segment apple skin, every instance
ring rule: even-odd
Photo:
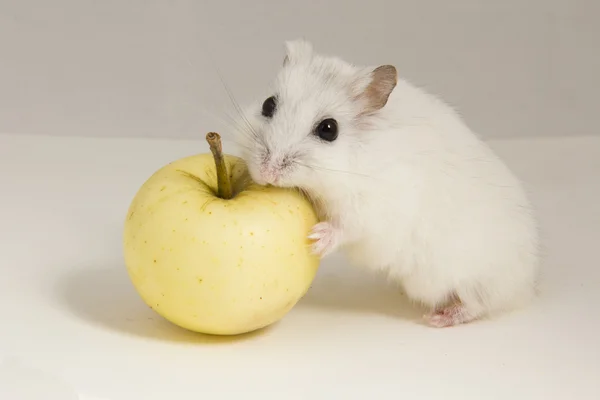
[[[124,255],[127,271],[134,286],[144,302],[164,318],[181,327],[196,332],[219,335],[232,335],[250,332],[270,325],[284,317],[307,292],[316,274],[320,260],[310,252],[308,233],[317,220],[313,207],[306,198],[295,190],[261,186],[251,181],[246,166],[242,160],[229,154],[224,156],[236,195],[230,201],[218,198],[216,168],[212,155],[207,153],[180,159],[158,170],[142,185],[131,203],[124,226]]]

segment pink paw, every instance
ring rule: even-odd
[[[328,255],[336,249],[339,243],[340,231],[328,222],[322,222],[315,225],[312,229],[308,237],[309,239],[314,240],[312,247],[312,252],[317,255],[322,256]]]
[[[427,322],[430,326],[440,328],[453,326],[469,322],[474,319],[462,304],[454,304],[435,311],[429,314],[424,317]]]

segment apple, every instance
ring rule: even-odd
[[[156,171],[140,188],[130,205],[124,226],[124,259],[131,281],[144,302],[164,318],[179,326],[192,331],[220,335],[235,335],[263,328],[283,318],[307,292],[317,272],[320,259],[310,251],[308,233],[318,219],[311,204],[299,191],[258,185],[251,180],[246,165],[240,158],[222,154],[219,134],[209,133],[207,137],[212,153],[200,154],[177,160]]]

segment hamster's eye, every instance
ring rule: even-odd
[[[272,118],[277,106],[276,101],[276,99],[273,95],[265,100],[262,106],[262,114],[263,116],[268,118]]]
[[[335,119],[325,119],[319,123],[315,132],[317,136],[318,136],[323,140],[330,142],[334,141],[338,136],[338,127],[337,123]]]

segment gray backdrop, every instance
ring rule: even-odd
[[[421,0],[417,1],[353,0],[209,0],[0,0],[0,133],[100,136],[161,137],[203,137],[206,130],[228,130],[222,122],[224,115],[233,111],[217,73],[217,67],[240,103],[265,94],[266,87],[283,60],[283,41],[302,36],[312,41],[318,50],[339,55],[350,61],[365,64],[394,63],[403,76],[440,95],[457,107],[485,138],[600,134],[593,122],[600,111],[598,99],[600,60],[600,0]]]

